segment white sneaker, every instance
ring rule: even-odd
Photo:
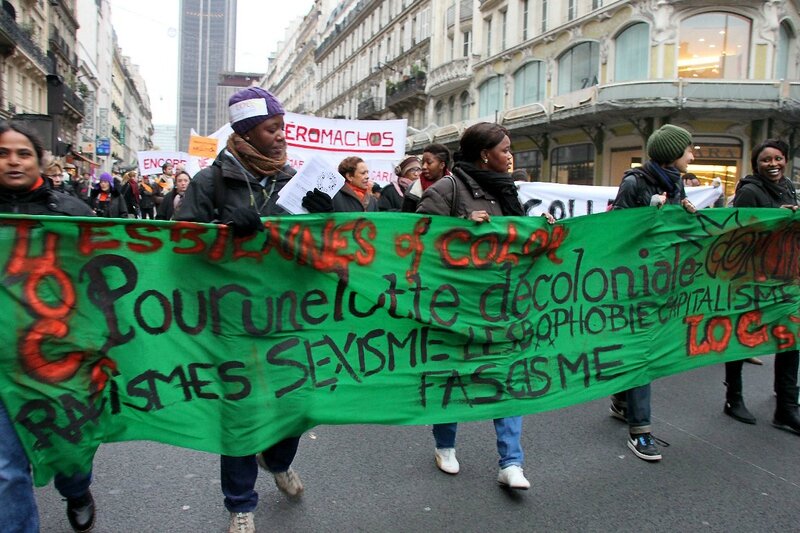
[[[454,475],[459,473],[460,467],[457,458],[456,460],[455,448],[435,448],[435,459],[437,467],[443,472]]]
[[[291,498],[299,498],[305,489],[297,473],[291,468],[291,467],[285,472],[273,473],[276,485],[285,495]]]
[[[228,533],[255,533],[254,518],[254,513],[250,512],[245,512],[233,513],[232,511],[231,515]]]
[[[530,488],[530,482],[524,477],[523,470],[519,465],[511,465],[500,470],[498,476],[498,483],[513,489],[517,489],[526,490]]]

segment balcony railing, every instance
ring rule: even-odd
[[[66,83],[63,87],[64,89],[64,103],[73,109],[81,118],[85,116],[84,102],[80,96],[72,90]]]
[[[425,99],[426,76],[422,74],[397,83],[391,88],[387,88],[387,107],[391,107],[395,105],[404,103],[414,99],[420,98]]]
[[[467,82],[471,79],[471,75],[468,58],[460,58],[446,63],[437,67],[430,72],[428,76],[428,92],[435,95],[449,90],[452,86]]]
[[[0,33],[4,34],[4,40],[9,41],[20,48],[36,62],[41,70],[47,74],[53,72],[52,59],[48,58],[35,42],[23,31],[12,17],[4,10],[0,8]]]
[[[358,107],[358,118],[360,119],[369,118],[379,113],[383,108],[382,98],[378,97],[370,97],[359,102]]]

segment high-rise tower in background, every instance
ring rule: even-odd
[[[215,97],[220,73],[234,71],[236,31],[236,0],[180,0],[179,78],[178,89],[177,147],[184,152],[188,146],[190,131],[193,127],[200,135],[209,135],[224,124],[217,123],[217,103]]]

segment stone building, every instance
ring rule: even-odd
[[[652,131],[667,122],[683,126],[694,134],[696,160],[691,169],[705,185],[718,176],[730,195],[737,180],[750,171],[750,149],[766,137],[783,137],[796,147],[800,142],[800,46],[797,36],[800,20],[797,3],[772,0],[709,1],[691,0],[351,0],[322,15],[321,41],[315,52],[319,101],[309,112],[330,118],[409,118],[408,151],[417,152],[430,141],[456,146],[463,129],[480,120],[495,121],[510,129],[516,166],[529,172],[530,179],[575,184],[617,185],[625,169],[642,162],[644,142]]]

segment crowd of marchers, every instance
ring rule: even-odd
[[[277,203],[278,194],[297,172],[287,162],[283,107],[276,97],[264,89],[253,86],[235,93],[228,101],[233,132],[212,164],[193,176],[167,162],[156,176],[141,176],[136,172],[75,175],[75,167],[63,165],[45,154],[41,141],[21,124],[0,123],[0,213],[174,220],[228,224],[235,236],[248,236],[264,229],[262,217],[288,215]],[[482,121],[465,129],[455,154],[442,144],[429,144],[420,155],[408,155],[396,164],[396,179],[382,188],[370,182],[368,164],[358,156],[345,157],[337,166],[346,183],[333,197],[317,189],[307,192],[301,204],[311,213],[392,211],[458,217],[466,225],[483,224],[498,216],[525,216],[514,181],[510,134],[503,126]],[[676,204],[692,215],[697,209],[687,200],[685,187],[696,185],[687,171],[694,158],[692,136],[686,129],[667,124],[653,132],[646,142],[647,163],[624,172],[611,210]],[[260,468],[272,476],[278,488],[289,498],[301,498],[305,486],[292,466],[300,439],[296,434],[254,455],[240,457],[220,456],[223,503],[230,514],[229,532],[255,532],[254,512],[259,499],[254,485]],[[0,401],[0,532],[39,532],[39,518],[32,485],[30,465],[5,406]],[[752,173],[739,181],[732,205],[739,207],[798,209],[794,184],[785,176],[789,147],[781,140],[767,139],[751,152]],[[625,443],[635,456],[649,462],[663,459],[651,425],[651,384],[647,384],[612,395],[609,414],[627,424]],[[523,471],[524,453],[521,444],[522,416],[494,419],[498,457],[497,484],[517,491],[531,487]],[[798,350],[776,353],[775,366],[776,405],[772,425],[800,435],[798,407]],[[91,531],[95,520],[95,504],[90,489],[92,473],[59,473],[53,482],[67,503],[67,519],[75,532]],[[456,455],[457,422],[433,425],[433,458],[440,471],[455,476],[461,468]],[[723,413],[750,425],[757,422],[745,405],[742,390],[742,360],[725,364],[726,394]],[[548,224],[556,224],[552,216],[544,214]]]

